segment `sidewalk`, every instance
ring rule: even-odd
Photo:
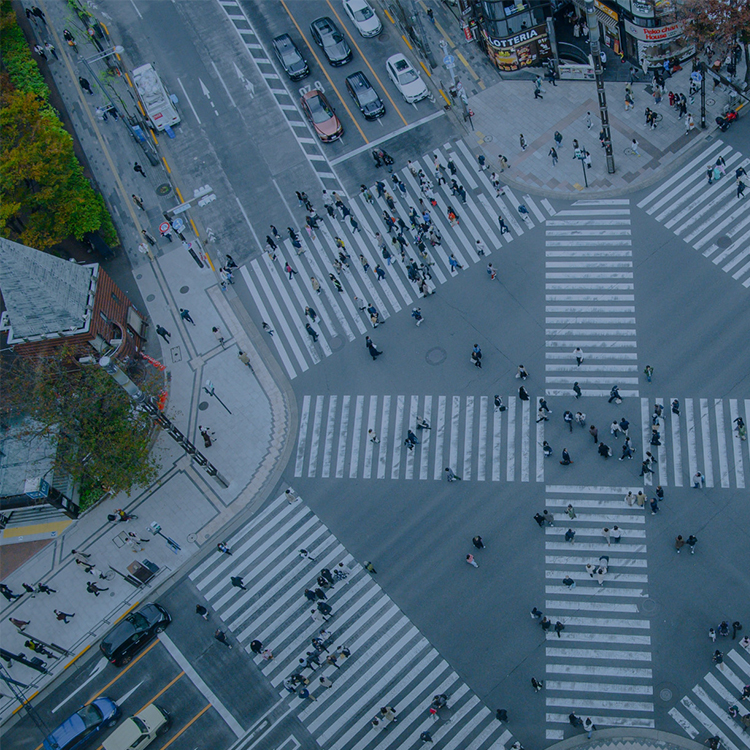
[[[136,258],[131,279],[118,280],[125,292],[136,283],[151,323],[149,352],[167,366],[168,416],[230,483],[226,489],[191,460],[169,435],[160,430],[153,450],[162,472],[152,487],[136,489],[131,497],[116,495],[90,510],[2,581],[16,593],[23,592],[22,582],[34,586],[41,581],[58,593],[26,595],[12,603],[3,600],[0,635],[5,650],[33,658],[23,642],[30,637],[68,649],[70,656],[48,661],[46,676],[14,661],[9,675],[30,687],[22,692],[28,698],[61,674],[67,664],[100,637],[126,610],[149,597],[180,567],[221,539],[216,535],[234,519],[256,509],[278,483],[295,441],[296,405],[285,377],[231,287],[222,292],[215,272],[207,265],[200,269],[178,240],[168,246],[162,239],[155,262],[136,252],[138,228],[124,212],[115,216],[122,239]],[[143,162],[143,153],[112,128],[101,141],[89,126],[89,114],[80,107],[81,95],[62,46],[56,43],[62,60],[48,65],[102,191],[113,196],[119,182],[127,195],[142,194],[149,214],[158,215],[163,209],[156,194],[144,191],[145,181],[131,169],[134,159]],[[134,560],[158,565],[158,572],[146,586],[135,588],[111,569],[125,576]],[[49,28],[33,30],[44,39],[70,23],[66,6],[45,7]],[[108,576],[106,581],[88,574],[74,562],[73,549],[92,555],[88,560]],[[0,722],[6,721],[19,707],[5,688],[0,699]],[[139,516],[127,523],[110,523],[106,517],[119,507]],[[179,552],[148,530],[153,521],[180,546]],[[206,450],[198,430],[199,424],[215,433],[215,443]],[[202,389],[208,379],[230,412]],[[76,614],[67,625],[55,619],[54,609]],[[172,333],[169,345],[155,334],[157,323]],[[9,617],[30,622],[22,634],[8,621]],[[96,596],[85,589],[89,581],[109,590]],[[236,357],[240,349],[249,355],[254,373]],[[180,307],[190,310],[195,326],[179,318]],[[212,332],[212,326],[220,327],[225,339],[223,348]],[[129,543],[128,531],[146,541]]]
[[[511,165],[500,178],[515,188],[551,197],[595,192],[598,197],[621,194],[663,178],[696,146],[721,135],[714,121],[729,101],[729,95],[720,88],[712,91],[712,81],[707,82],[706,109],[706,130],[700,130],[700,96],[696,94],[694,104],[688,104],[688,113],[693,115],[696,127],[690,134],[686,133],[686,117],[680,120],[676,109],[669,107],[667,91],[688,95],[690,66],[666,81],[666,90],[660,104],[656,104],[649,84],[633,83],[635,107],[626,112],[624,108],[625,84],[608,82],[605,86],[616,173],[608,175],[604,150],[599,142],[600,122],[595,82],[559,81],[555,87],[545,81],[543,100],[535,100],[533,81],[503,81],[469,99],[475,131],[465,139],[476,153],[484,153],[492,169],[499,171],[498,155],[503,154]],[[584,185],[582,162],[573,157],[573,139],[592,154],[592,167],[587,169],[588,189]],[[654,130],[647,126],[644,114],[647,106],[662,117]],[[560,158],[557,166],[553,166],[549,151],[554,145]],[[553,136],[558,130],[564,138],[559,148],[555,143]],[[640,155],[632,154],[631,143],[636,138]],[[527,145],[525,152],[520,147],[520,134],[524,135]],[[587,111],[592,115],[592,127],[587,129],[586,121]]]

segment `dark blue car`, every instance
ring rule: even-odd
[[[105,729],[115,725],[120,714],[120,710],[116,703],[107,697],[100,697],[95,699],[89,704],[82,707],[54,730],[43,742],[43,750],[78,750],[87,746],[102,734]]]

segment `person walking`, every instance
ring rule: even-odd
[[[574,544],[575,536],[575,531],[569,528],[566,532],[565,535],[565,541]]]
[[[140,210],[145,211],[145,208],[142,199],[137,195],[132,193],[131,197],[133,201],[133,202]]]
[[[474,537],[473,536],[472,543],[476,549],[484,549],[485,547],[483,540],[481,536],[478,535]]]
[[[314,344],[318,339],[318,334],[307,321],[305,324],[305,329],[308,334],[311,338]]]
[[[569,465],[573,463],[570,457],[570,455],[567,449],[563,449],[561,456],[560,465]]]
[[[213,325],[212,332],[217,341],[219,342],[222,347],[222,349],[225,348],[225,340],[223,335],[219,327]]]
[[[636,138],[633,138],[631,142],[631,149],[633,153],[637,156],[641,156],[640,155],[638,148],[639,144]]]
[[[449,482],[461,481],[461,477],[455,474],[455,473],[450,467],[446,467],[444,471],[445,471],[448,483]]]
[[[109,590],[109,588],[101,588],[97,586],[95,582],[89,582],[86,587],[87,593],[93,593],[97,598],[99,595],[99,593]]]
[[[716,664],[718,668],[722,671],[724,670],[723,663],[724,659],[723,655],[721,651],[717,649],[713,654],[712,661]]]
[[[501,235],[505,233],[510,231],[505,223],[503,218],[502,215],[498,215],[498,222],[500,227]]]
[[[694,554],[696,543],[697,545],[697,538],[693,535],[689,535],[686,541],[686,543],[689,547],[692,555],[693,554]]]
[[[549,150],[548,154],[552,159],[552,161],[553,167],[557,165],[558,159],[558,154],[553,145]]]
[[[19,632],[23,632],[28,624],[30,624],[30,621],[25,621],[12,617],[8,617],[8,620],[17,628]]]
[[[611,546],[611,533],[609,528],[605,527],[602,531],[602,535],[605,539],[607,543],[608,546]]]
[[[166,343],[170,343],[169,337],[171,336],[171,333],[161,326],[157,324],[156,329],[156,333],[164,339]]]
[[[244,351],[240,350],[237,355],[241,362],[252,370],[252,366],[249,359],[248,355]]]
[[[57,591],[44,584],[40,582],[37,585],[36,593],[44,593],[48,595],[53,595],[51,594],[57,593]]]
[[[705,480],[703,475],[699,470],[693,475],[692,482],[692,487],[698,489],[702,488]]]
[[[595,444],[598,443],[598,430],[593,424],[589,426],[589,432],[592,437]]]
[[[144,178],[148,178],[142,166],[137,162],[135,162],[133,168],[133,170],[137,173],[141,174]]]
[[[564,585],[570,590],[572,590],[576,585],[574,580],[568,575],[566,575],[562,580],[563,585]]]
[[[648,382],[652,382],[652,377],[654,370],[653,366],[647,365],[644,369],[644,373]]]
[[[195,326],[196,325],[194,321],[190,315],[189,310],[180,308],[179,313],[180,311],[180,317],[184,320],[188,322],[189,322]]]
[[[573,389],[575,396],[576,400],[580,398],[582,394],[582,391],[580,387],[579,382],[575,381],[573,385]]]
[[[576,359],[577,366],[580,367],[584,360],[583,352],[580,347],[576,347],[573,353]]]
[[[86,79],[81,76],[79,76],[78,80],[81,88],[83,90],[89,95],[93,95],[93,91],[91,88],[90,84],[87,79]]]
[[[247,589],[244,585],[243,581],[243,577],[239,576],[232,576],[230,579],[232,586],[239,588],[244,591],[247,591]]]
[[[531,685],[535,692],[539,692],[543,689],[544,685],[543,681],[539,680],[538,681],[535,677],[531,677]]]
[[[526,142],[523,134],[520,134],[519,138],[520,146],[523,152],[524,151],[525,151],[527,147],[527,143]]]
[[[0,592],[10,603],[16,599],[21,598],[24,594],[17,594],[12,591],[6,584],[2,583],[0,586]]]
[[[214,634],[214,638],[219,642],[231,649],[233,648],[228,639],[225,633],[221,629],[217,629]]]
[[[564,422],[569,425],[569,430],[572,434],[573,429],[572,426],[574,419],[573,413],[570,410],[566,410],[563,415]]]
[[[69,618],[75,617],[75,613],[65,613],[59,610],[55,609],[53,611],[58,621],[62,621],[66,624],[69,624]]]
[[[678,535],[675,540],[675,547],[676,551],[678,554],[680,553],[682,548],[685,544],[685,541],[682,535]]]
[[[467,554],[465,559],[468,564],[474,566],[472,567],[478,568],[479,566],[477,562],[475,560],[473,555],[471,554]]]

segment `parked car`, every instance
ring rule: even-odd
[[[134,716],[127,719],[103,742],[103,750],[142,750],[150,745],[154,739],[167,731],[171,724],[171,718],[165,710],[152,703]]]
[[[372,120],[382,117],[385,113],[385,107],[382,101],[369,82],[365,75],[360,70],[346,78],[346,87],[352,97],[365,118]]]
[[[361,35],[366,38],[377,36],[382,30],[382,25],[374,10],[366,0],[343,0],[344,9],[347,14]]]
[[[116,666],[122,666],[130,662],[133,656],[152,640],[157,634],[161,632],[171,623],[172,619],[167,610],[157,603],[149,603],[137,610],[128,614],[119,622],[104,636],[100,645],[100,650],[107,659]]]
[[[116,703],[107,697],[97,697],[89,704],[82,707],[50,733],[42,743],[43,750],[77,750],[89,746],[107,728],[115,725],[120,715],[120,710]]]
[[[404,98],[407,103],[413,103],[425,98],[429,97],[429,90],[417,71],[413,67],[409,62],[404,55],[399,53],[388,58],[386,62],[387,73]]]
[[[308,76],[310,71],[307,62],[296,45],[291,38],[289,34],[283,34],[273,39],[272,44],[275,53],[283,69],[292,81],[298,81]]]
[[[352,58],[352,52],[342,33],[329,17],[322,17],[313,21],[310,27],[313,38],[317,44],[321,47],[328,61],[332,66],[337,67],[349,62]]]
[[[321,141],[326,142],[331,142],[343,136],[343,127],[341,123],[323,93],[316,88],[302,96],[300,101],[303,112],[310,122]]]

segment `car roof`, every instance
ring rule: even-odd
[[[306,101],[312,98],[319,97],[323,99],[327,104],[327,100],[323,92],[317,89],[313,89],[303,94],[302,99]]]
[[[273,43],[279,46],[294,46],[294,43],[288,33],[283,34],[278,36],[273,39]]]
[[[355,88],[372,88],[368,80],[365,75],[362,71],[357,71],[346,78],[346,80]]]
[[[330,17],[325,16],[314,20],[311,25],[315,27],[318,31],[322,33],[333,32],[338,30],[333,21]]]

